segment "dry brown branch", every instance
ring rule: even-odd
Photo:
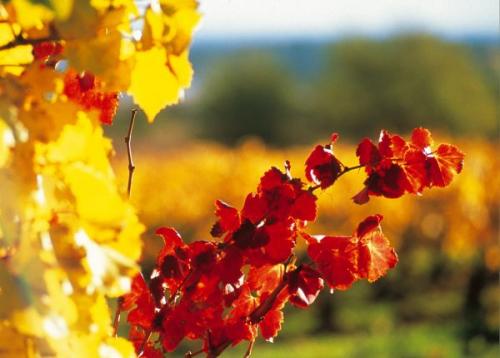
[[[128,163],[128,172],[127,194],[130,198],[134,171],[135,171],[135,165],[133,161],[131,144],[133,127],[134,127],[135,119],[137,113],[137,109],[132,109],[130,121],[126,138],[125,136],[125,141],[127,149]]]

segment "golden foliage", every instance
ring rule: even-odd
[[[88,71],[99,77],[103,84],[105,91],[121,91],[130,93],[136,102],[146,113],[149,121],[152,121],[158,112],[167,105],[177,103],[185,88],[189,87],[192,75],[192,68],[188,57],[192,34],[200,19],[196,1],[169,1],[165,0],[149,5],[138,5],[132,0],[115,1],[95,0],[32,2],[25,0],[13,0],[0,7],[0,75],[12,74],[18,76],[27,72],[25,67],[35,61],[32,53],[33,45],[47,41],[60,41],[64,46],[63,59],[67,61],[68,66],[78,71]],[[154,86],[162,85],[162,90],[152,95],[150,89]],[[151,76],[158,72],[159,77]]]
[[[137,273],[142,246],[141,235],[144,229],[123,190],[119,187],[110,164],[112,149],[110,140],[104,137],[98,112],[69,99],[65,89],[65,71],[91,73],[84,79],[93,81],[95,75],[103,92],[129,92],[146,112],[150,122],[165,105],[175,103],[184,88],[189,87],[192,71],[187,54],[192,32],[199,19],[196,2],[180,2],[160,1],[158,6],[138,7],[133,0],[99,0],[41,1],[14,0],[0,4],[0,326],[0,355],[9,357],[30,356],[86,357],[103,356],[135,356],[131,342],[112,336],[111,315],[107,301],[128,291],[131,277]],[[141,40],[142,30],[152,27],[144,13],[154,15],[161,23],[158,36],[148,40],[147,30]],[[150,75],[149,69],[163,73],[162,90],[152,94],[158,78]]]
[[[495,153],[499,150],[496,145],[478,141],[462,141],[453,139],[467,154],[465,169],[447,191],[436,188],[420,197],[405,196],[396,200],[377,198],[362,206],[354,204],[350,198],[360,190],[365,175],[362,171],[350,173],[338,180],[330,190],[318,193],[320,217],[311,229],[326,234],[349,234],[360,220],[368,215],[379,213],[385,216],[384,231],[396,245],[401,238],[428,240],[439,240],[441,246],[450,256],[458,260],[466,260],[483,251],[488,268],[493,270],[500,267],[497,242],[498,212],[500,180],[496,174],[500,169],[500,163]],[[267,148],[258,142],[249,141],[234,150],[209,143],[192,143],[168,152],[136,152],[136,161],[141,164],[141,169],[136,172],[132,201],[136,205],[141,220],[150,228],[162,225],[174,226],[192,238],[202,239],[206,237],[214,220],[214,199],[220,199],[238,207],[242,206],[246,193],[255,190],[260,176],[271,166],[281,166],[286,158],[291,161],[293,176],[304,176],[304,161],[311,147],[300,147],[278,150]],[[341,141],[335,150],[338,157],[348,166],[357,164],[354,145],[344,145]],[[120,173],[119,178],[126,178],[126,173]],[[118,167],[127,168],[123,162]]]

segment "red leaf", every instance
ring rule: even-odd
[[[369,192],[368,187],[365,186],[361,191],[354,196],[352,198],[355,203],[361,205],[367,203],[369,200]]]
[[[419,127],[421,128],[415,128],[412,132],[411,140],[412,144],[419,148],[420,149],[425,149],[431,146],[432,146],[433,142],[432,137],[430,131],[425,128]]]
[[[317,265],[322,276],[327,282],[331,288],[343,290],[347,290],[357,278],[357,253],[356,246],[351,237],[339,237],[325,236],[310,244],[308,248],[308,254]]]
[[[265,198],[267,206],[266,215],[269,218],[273,218],[277,220],[286,220],[290,216],[290,212],[294,203],[297,194],[296,189],[291,183],[286,183],[267,191],[263,193],[263,197]]]
[[[80,89],[82,92],[86,92],[95,88],[96,84],[96,79],[94,75],[90,73],[86,72],[82,72],[77,78],[77,79],[79,83]]]
[[[402,168],[405,173],[407,185],[405,189],[407,192],[415,194],[419,193],[427,186],[429,182],[426,167],[427,169],[427,158],[422,150],[408,150],[405,154],[404,158],[404,162],[402,164]]]
[[[265,173],[261,178],[260,183],[258,190],[260,191],[264,191],[273,189],[279,186],[284,183],[287,178],[285,174],[283,174],[280,170],[275,167],[273,167]]]
[[[380,225],[382,219],[382,215],[374,215],[367,218],[359,224],[357,229],[352,237],[325,237],[309,243],[308,253],[314,262],[318,265],[318,269],[322,276],[332,288],[344,290],[350,287],[351,284],[358,279],[365,278],[371,282],[386,274],[389,269],[395,266],[398,260],[397,255],[382,232]]]
[[[399,136],[390,134],[386,131],[381,132],[379,144],[377,149],[367,138],[358,145],[357,153],[361,165],[365,166],[366,171],[369,176],[365,182],[365,189],[352,198],[356,203],[361,204],[366,203],[371,195],[393,198],[401,197],[405,193],[418,194],[426,188],[434,185],[439,186],[447,186],[456,174],[460,172],[462,168],[464,155],[457,147],[442,143],[435,152],[431,152],[432,139],[431,134],[426,128],[415,128],[412,133],[411,142],[407,142]]]
[[[400,165],[394,164],[390,164],[388,168],[380,169],[370,175],[365,182],[369,195],[383,196],[389,198],[397,198],[403,195],[409,186],[407,179],[406,174]]]
[[[372,141],[366,138],[361,141],[356,150],[356,154],[359,158],[360,165],[367,166],[371,167],[376,165],[383,159],[378,149]]]
[[[188,332],[187,326],[192,318],[187,315],[183,305],[179,305],[164,318],[162,325],[161,338],[161,342],[163,347],[167,352],[171,352],[175,350],[178,345],[187,334]]]
[[[128,310],[135,305],[135,308],[130,311],[127,317],[127,321],[132,325],[137,325],[146,329],[150,329],[155,316],[155,306],[153,298],[144,280],[143,276],[139,273],[133,279],[130,293],[124,295],[124,300],[122,306],[124,310]]]
[[[215,201],[216,209],[216,215],[219,219],[218,224],[219,222],[221,228],[223,232],[232,231],[236,230],[240,224],[240,220],[238,210],[224,202],[220,200]]]
[[[311,192],[307,191],[302,191],[296,199],[292,207],[290,215],[299,220],[314,221],[316,218],[317,211],[316,202],[317,198]]]
[[[47,60],[51,56],[53,56],[61,54],[63,50],[63,46],[58,42],[50,41],[46,41],[33,45],[33,49],[32,52],[35,59],[43,61]]]
[[[219,263],[218,273],[223,284],[229,284],[236,285],[238,281],[242,275],[241,269],[244,263],[244,259],[241,250],[232,245],[226,248],[223,253],[223,256]]]
[[[269,242],[263,249],[268,263],[274,264],[285,261],[291,254],[295,245],[295,232],[293,228],[293,221],[289,221],[287,222],[278,222],[274,224],[265,226],[269,238]]]
[[[306,168],[305,172],[307,179],[324,189],[332,185],[337,178],[341,171],[341,165],[337,158],[333,154],[330,146],[317,145],[306,160]]]
[[[241,225],[239,229],[234,232],[232,237],[236,246],[242,249],[247,249],[251,248],[255,249],[265,245],[269,242],[269,235],[263,227],[258,228],[249,220],[245,220]]]
[[[281,329],[282,321],[283,323],[284,316],[282,311],[277,309],[273,309],[266,313],[263,319],[259,325],[263,338],[267,340],[272,342],[274,337],[276,337],[278,333]]]
[[[324,286],[323,280],[319,272],[307,265],[303,265],[289,273],[288,290],[291,296],[290,297],[290,302],[295,305],[301,308],[305,308],[313,303],[321,290]]]
[[[375,215],[367,218],[359,225],[356,234],[358,238],[358,278],[367,278],[369,282],[373,282],[386,274],[389,269],[394,267],[398,263],[398,258],[395,250],[391,247],[389,242],[382,232],[380,225],[382,219],[382,215]]]
[[[176,279],[183,277],[183,271],[182,266],[176,256],[172,255],[166,255],[163,259],[160,267],[160,271],[163,277],[169,279],[171,278]]]
[[[148,291],[148,288],[141,273],[137,273],[132,280],[130,292],[123,296],[123,300],[121,306],[123,310],[129,310],[135,305],[138,298],[140,296],[145,292],[143,291]]]
[[[174,228],[166,227],[162,227],[158,229],[154,232],[158,235],[162,236],[164,242],[164,246],[157,257],[157,261],[158,267],[161,267],[162,262],[164,257],[168,255],[178,255],[178,248],[185,248],[187,245],[184,244],[180,235]]]
[[[247,195],[241,215],[243,222],[243,218],[249,219],[252,223],[256,224],[263,219],[266,213],[267,209],[267,205],[264,199],[258,195],[255,195],[251,193]]]
[[[189,245],[189,253],[193,270],[210,271],[217,261],[217,251],[216,246],[213,242],[199,241],[195,241]]]
[[[356,230],[355,234],[358,238],[363,237],[363,236],[368,234],[377,228],[378,228],[383,218],[383,216],[379,214],[375,214],[377,215],[370,216],[364,219],[358,226]]]
[[[257,296],[262,296],[264,294],[269,294],[279,285],[283,278],[284,268],[283,264],[272,265],[274,264],[267,264],[260,267],[251,267],[248,274],[247,279],[248,288],[253,292],[256,292]]]
[[[382,130],[380,134],[379,145],[379,150],[383,158],[401,158],[409,147],[407,143],[401,136],[397,135],[393,135],[384,130]]]
[[[461,173],[463,166],[464,155],[456,146],[448,144],[441,144],[435,152],[428,159],[429,165],[430,185],[442,187],[449,185],[456,174]]]

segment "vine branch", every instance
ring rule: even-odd
[[[135,172],[135,165],[133,160],[131,143],[132,137],[132,133],[135,121],[135,118],[137,113],[137,109],[133,108],[131,112],[131,116],[128,130],[127,134],[125,138],[125,142],[127,150],[128,164],[128,173],[127,194],[130,199],[134,170]]]
[[[336,180],[340,178],[343,175],[353,170],[359,169],[364,167],[364,165],[358,165],[350,167],[346,166],[343,166],[343,170],[339,173],[335,179]],[[312,186],[308,189],[312,192],[313,192],[318,189],[322,187],[321,186],[319,183],[318,185]]]
[[[117,303],[117,305],[113,322],[113,337],[116,337],[117,335],[121,312],[123,300],[123,297],[119,297]]]
[[[254,344],[255,344],[255,339],[253,339],[249,344],[249,345],[245,354],[243,358],[249,358],[251,356]]]
[[[53,36],[49,36],[40,38],[30,39],[26,39],[22,37],[18,36],[15,36],[17,37],[13,40],[1,46],[0,47],[0,51],[9,49],[22,45],[34,45],[45,42],[50,41],[58,40],[57,38]]]
[[[37,38],[25,38],[22,33],[17,33],[15,32],[11,22],[7,21],[11,29],[14,39],[11,41],[1,46],[0,47],[0,51],[10,49],[22,45],[34,45],[45,42],[50,41],[59,41],[61,40],[56,30],[52,25],[50,28],[50,32],[48,36]]]

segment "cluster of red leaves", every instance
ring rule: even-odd
[[[455,175],[461,172],[463,164],[464,155],[456,146],[448,144],[440,144],[436,150],[431,149],[433,142],[430,132],[422,127],[413,130],[410,142],[397,135],[392,135],[386,131],[381,132],[378,147],[370,139],[364,139],[359,145],[356,152],[360,165],[365,167],[368,177],[365,182],[365,188],[353,198],[356,203],[361,204],[368,202],[370,195],[397,198],[406,193],[419,194],[426,188],[435,186],[444,187],[450,183]]]
[[[85,72],[78,73],[70,69],[66,74],[64,80],[64,94],[71,100],[79,104],[86,110],[99,110],[99,119],[104,124],[111,124],[117,109],[119,101],[117,92],[104,92],[102,82],[91,73]]]
[[[51,41],[46,41],[34,45],[32,52],[35,60],[40,61],[48,61],[51,57],[59,55],[63,52],[63,46],[61,42]]]
[[[382,232],[380,224],[382,215],[370,216],[360,223],[352,236],[312,236],[306,233],[307,222],[317,219],[317,199],[313,192],[317,189],[330,187],[342,174],[363,166],[369,175],[366,183],[369,194],[395,197],[371,184],[375,175],[392,184],[392,167],[397,166],[404,174],[395,183],[411,194],[419,191],[407,189],[419,178],[419,185],[447,185],[451,180],[451,173],[460,171],[463,154],[451,145],[441,145],[435,153],[429,151],[430,135],[425,129],[415,129],[411,144],[383,132],[378,149],[365,138],[358,147],[360,166],[348,168],[333,154],[333,145],[338,136],[334,134],[329,145],[317,145],[306,161],[306,176],[311,186],[291,176],[289,162],[285,163],[285,172],[273,167],[262,176],[256,192],[248,194],[241,211],[221,201],[216,201],[216,222],[210,232],[216,240],[185,243],[173,228],[162,228],[156,231],[164,239],[164,246],[157,258],[155,267],[148,284],[140,274],[134,278],[131,292],[122,299],[121,309],[129,311],[128,321],[131,325],[130,336],[139,355],[145,357],[161,357],[163,353],[173,351],[183,339],[202,340],[202,350],[209,357],[217,357],[225,348],[249,340],[251,347],[259,333],[267,340],[272,340],[281,328],[284,306],[288,303],[304,309],[313,303],[326,282],[331,289],[347,289],[355,280],[366,279],[371,283],[386,274],[398,261],[397,255]],[[293,249],[301,236],[307,245],[308,261],[297,265]],[[414,158],[425,161],[420,173],[415,169]],[[460,163],[450,160],[450,150],[456,156],[461,155]]]

